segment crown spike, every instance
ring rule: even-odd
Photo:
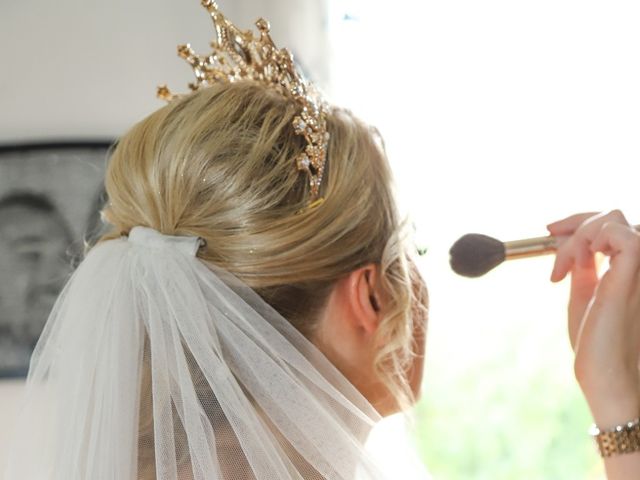
[[[295,134],[304,137],[307,144],[303,152],[294,159],[294,163],[298,170],[308,175],[310,200],[311,204],[318,200],[325,167],[329,135],[326,124],[326,116],[329,108],[312,85],[306,81],[296,68],[292,53],[284,48],[278,49],[271,38],[269,22],[262,18],[254,22],[258,31],[258,37],[251,30],[241,31],[223,15],[214,0],[201,0],[202,6],[208,11],[215,29],[215,36],[210,45],[212,52],[206,55],[197,55],[189,44],[178,45],[178,55],[192,67],[196,81],[188,85],[192,91],[218,83],[230,83],[249,80],[261,83],[294,100],[299,105],[299,112],[291,122]],[[169,101],[179,96],[172,93],[164,84],[157,89],[157,97]]]

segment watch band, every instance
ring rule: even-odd
[[[598,447],[601,457],[609,457],[615,455],[635,452],[640,450],[640,417],[625,424],[606,430],[602,430],[593,424],[589,432],[594,439]]]

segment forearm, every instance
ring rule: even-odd
[[[608,480],[636,480],[640,478],[640,452],[634,452],[636,453],[631,453],[614,456],[606,458],[604,462],[606,475]]]
[[[640,386],[638,341],[640,334],[640,234],[618,209],[604,214],[579,214],[549,225],[551,235],[567,237],[557,249],[551,280],[559,281],[571,273],[571,293],[568,312],[570,341],[575,353],[574,371],[599,431],[594,432],[604,455],[604,463],[608,480],[640,480],[640,453],[638,448],[640,405]],[[599,252],[609,257],[609,268],[598,273],[594,254]]]

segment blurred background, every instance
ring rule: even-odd
[[[405,428],[402,417],[388,418],[371,438],[371,447],[399,479],[424,478],[423,463],[435,479],[602,479],[598,458],[586,431],[591,419],[574,381],[564,315],[568,286],[549,283],[552,257],[513,261],[476,280],[457,277],[448,267],[448,248],[463,233],[479,232],[504,240],[543,235],[547,223],[575,212],[622,208],[634,224],[640,221],[637,186],[640,120],[639,6],[636,2],[467,0],[445,2],[397,0],[391,3],[378,0],[219,0],[227,15],[246,29],[261,15],[270,20],[277,44],[290,46],[304,69],[326,91],[332,102],[348,107],[383,133],[404,210],[416,226],[417,242],[428,250],[419,263],[430,289],[431,306],[423,400],[417,405],[413,426]],[[212,33],[209,20],[196,0],[33,1],[0,4],[0,143],[107,139],[119,137],[130,125],[163,104],[154,98],[156,84],[165,83],[180,92],[190,80],[190,69],[174,55],[177,43],[191,42],[197,51],[205,50]],[[0,380],[0,463],[19,397],[22,379]]]

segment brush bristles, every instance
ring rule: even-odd
[[[503,243],[496,239],[482,234],[466,234],[456,241],[450,249],[450,264],[453,270],[460,275],[468,277],[478,277],[483,275],[501,263],[505,260],[505,247]]]

